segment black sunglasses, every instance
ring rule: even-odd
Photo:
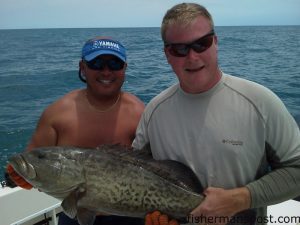
[[[215,34],[214,30],[211,30],[209,33],[203,36],[197,40],[193,42],[188,44],[182,43],[165,43],[165,47],[166,47],[170,54],[176,57],[183,57],[187,56],[191,48],[196,52],[199,53],[206,51],[212,45],[213,41],[213,37]]]
[[[109,59],[104,59],[100,57],[98,57],[90,61],[88,61],[82,60],[85,62],[89,69],[96,70],[105,70],[103,69],[107,66],[109,70],[113,71],[117,71],[123,69],[125,64],[125,62],[120,59],[116,57]]]

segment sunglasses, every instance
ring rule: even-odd
[[[100,57],[98,57],[90,61],[84,61],[88,67],[89,69],[96,70],[100,70],[98,71],[105,70],[103,69],[107,66],[109,70],[114,71],[118,71],[124,68],[125,62],[120,59],[116,57],[108,59],[104,59]]]
[[[215,34],[214,29],[207,34],[203,36],[197,40],[193,42],[188,44],[180,43],[165,43],[165,46],[167,50],[168,50],[170,54],[176,57],[183,57],[187,56],[191,48],[192,49],[196,52],[199,53],[206,51],[209,47],[210,48],[213,42],[213,37]]]

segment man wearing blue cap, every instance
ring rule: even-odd
[[[97,37],[86,42],[82,50],[82,58],[79,63],[79,76],[82,81],[86,83],[86,88],[72,91],[61,98],[46,108],[39,121],[35,132],[26,150],[31,150],[38,147],[49,146],[74,146],[86,148],[93,148],[105,144],[120,144],[130,147],[135,135],[136,128],[144,108],[144,104],[135,95],[121,91],[122,86],[125,78],[126,62],[126,52],[124,46],[119,42],[107,37]],[[144,220],[135,218],[111,216],[97,216],[96,220],[94,224],[103,224],[108,225],[112,224],[133,225],[144,224]],[[8,172],[17,185],[30,190],[32,186],[28,183],[14,171],[11,166],[8,166]],[[59,218],[59,224],[68,225],[78,224],[76,220],[72,220],[62,213]]]

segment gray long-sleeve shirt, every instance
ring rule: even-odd
[[[198,94],[189,94],[184,92],[178,84],[172,86],[153,99],[147,106],[137,129],[136,138],[133,143],[133,148],[140,149],[146,144],[150,142],[152,153],[155,159],[170,159],[182,162],[187,165],[193,170],[204,187],[221,187],[227,189],[245,186],[249,188],[252,200],[251,208],[256,208],[257,217],[266,216],[266,206],[292,198],[300,194],[300,133],[297,124],[284,105],[274,93],[259,84],[225,74],[223,74],[219,83],[209,91]]]

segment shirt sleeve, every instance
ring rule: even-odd
[[[251,204],[251,208],[256,208],[269,205],[276,204],[283,201],[294,198],[300,195],[300,132],[297,124],[284,105],[278,97],[273,94],[264,105],[265,111],[263,111],[266,123],[266,148],[267,160],[271,171],[257,180],[250,183],[246,186],[250,190],[252,203]]]
[[[284,201],[290,199],[294,198],[299,195],[300,185],[300,169],[299,165],[300,163],[300,159],[295,159],[294,162],[295,166],[289,166],[277,169],[264,176],[258,180],[250,183],[246,186],[250,190],[251,196],[251,208],[256,208],[276,204]]]
[[[140,120],[136,131],[136,135],[134,140],[132,144],[132,147],[137,150],[141,150],[145,145],[149,143],[149,140],[147,128],[148,123],[146,119],[147,111],[145,110]]]

